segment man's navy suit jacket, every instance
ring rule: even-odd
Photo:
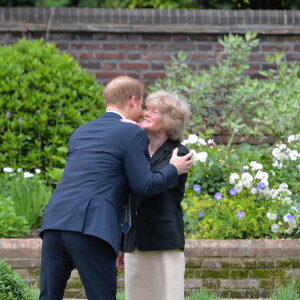
[[[104,115],[76,129],[70,138],[68,145],[68,155],[63,176],[50,199],[43,217],[41,231],[41,237],[45,230],[50,229],[73,231],[98,237],[109,243],[118,256],[121,238],[121,224],[123,219],[124,207],[128,199],[130,189],[142,196],[151,196],[163,192],[173,185],[177,185],[178,178],[176,169],[174,165],[169,165],[154,175],[150,170],[148,148],[148,139],[146,133],[138,126],[120,121],[121,117],[113,112],[106,112]]]

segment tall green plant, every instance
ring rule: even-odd
[[[36,168],[42,169],[62,166],[61,161],[52,159],[54,155],[64,158],[65,154],[57,151],[57,147],[66,146],[72,132],[79,126],[101,115],[104,111],[104,105],[101,93],[102,87],[96,83],[94,78],[78,65],[76,61],[67,54],[60,54],[54,44],[46,43],[42,40],[30,40],[23,39],[14,44],[0,47],[0,134],[2,143],[0,145],[0,162],[2,166],[32,170]]]
[[[300,120],[299,116],[300,108],[300,80],[299,76],[300,66],[295,62],[291,64],[282,62],[283,53],[276,53],[273,55],[268,55],[266,58],[266,62],[273,67],[275,62],[275,68],[271,68],[267,71],[261,71],[260,74],[266,77],[266,80],[254,81],[251,83],[252,88],[256,93],[256,98],[259,105],[255,108],[258,117],[261,121],[263,129],[272,135],[277,140],[287,140],[287,137],[295,133],[300,133]]]

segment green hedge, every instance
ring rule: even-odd
[[[15,168],[21,167],[27,170],[41,169],[64,166],[65,153],[59,150],[61,146],[65,147],[72,132],[79,126],[101,115],[104,111],[104,103],[101,93],[102,87],[96,83],[93,77],[89,74],[71,57],[67,54],[60,54],[58,49],[53,44],[45,43],[42,39],[29,41],[23,39],[14,44],[0,47],[0,135],[2,141],[0,145],[0,165]]]

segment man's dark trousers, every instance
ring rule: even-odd
[[[78,271],[83,284],[88,299],[93,300],[112,300],[116,299],[117,274],[115,253],[111,246],[106,242],[99,238],[75,232],[56,230],[46,230],[43,235],[42,261],[40,291],[40,300],[62,300],[67,281],[71,275],[71,271],[76,267]]]

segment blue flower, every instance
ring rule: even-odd
[[[222,196],[222,193],[218,192],[215,194],[215,197],[217,200],[221,200]]]
[[[257,189],[261,191],[263,189],[266,187],[265,183],[261,182],[257,187]]]
[[[200,211],[198,213],[198,217],[201,218],[202,217],[204,213]]]
[[[201,189],[201,188],[199,184],[195,184],[197,185],[194,185],[193,189],[197,194]]]
[[[245,173],[245,171],[242,167],[241,172],[244,173]]]
[[[237,193],[236,189],[232,188],[231,190],[230,188],[229,194],[232,196],[236,195]]]
[[[240,219],[244,218],[244,213],[241,211],[240,210],[237,214],[237,217]]]
[[[23,124],[22,118],[20,118],[22,117],[18,118],[18,122],[21,127]]]
[[[8,110],[6,114],[6,119],[9,119],[11,115],[11,114]]]

